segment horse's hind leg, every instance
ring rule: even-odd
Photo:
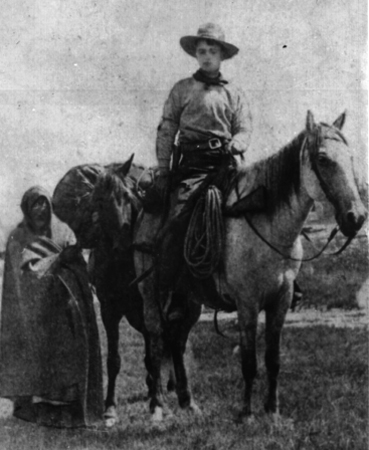
[[[191,395],[189,387],[186,369],[184,361],[184,355],[186,343],[183,339],[180,332],[180,327],[177,325],[170,330],[169,335],[169,339],[173,362],[174,369],[175,373],[176,383],[176,391],[178,399],[179,404],[181,408],[188,408],[191,404]]]
[[[176,391],[180,407],[188,410],[197,414],[201,414],[200,410],[194,401],[190,390],[185,361],[185,353],[189,332],[198,319],[201,312],[201,307],[193,303],[190,308],[186,321],[181,321],[176,324],[170,325],[168,335],[169,339],[168,339],[171,350],[176,382]]]
[[[167,385],[167,390],[168,392],[172,392],[176,390],[176,381],[174,373],[172,367],[171,369],[170,367],[169,374]]]
[[[148,388],[148,397],[151,398],[153,394],[153,385],[152,368],[150,352],[150,340],[149,336],[146,332],[144,335],[145,345],[145,356],[144,361],[147,372],[146,379],[146,384]],[[171,362],[172,362],[171,354],[167,355],[162,355],[168,360],[169,368],[169,375],[167,385],[167,391],[170,392],[174,391],[176,387],[176,382]]]
[[[149,353],[150,357],[149,364],[152,381],[152,383],[149,387],[149,392],[151,396],[149,406],[153,421],[161,421],[163,418],[163,409],[164,403],[161,376],[161,368],[164,351],[164,342],[162,334],[150,334],[149,342],[150,346],[150,351]]]
[[[276,304],[266,310],[265,340],[266,340],[265,362],[267,371],[269,384],[268,393],[264,406],[266,413],[279,414],[278,383],[278,378],[280,367],[280,345],[282,328],[283,326],[289,303],[282,307]]]
[[[245,382],[245,388],[243,408],[240,414],[240,419],[244,416],[251,416],[252,412],[251,401],[253,385],[257,372],[256,344],[257,324],[257,311],[249,310],[243,310],[239,309],[238,317],[239,317],[240,336],[241,346],[241,360],[243,377]]]
[[[144,333],[145,351],[145,353],[144,362],[147,374],[146,375],[146,383],[148,390],[148,397],[151,398],[152,394],[153,384],[153,380],[151,374],[152,370],[150,354],[150,344],[149,335]]]

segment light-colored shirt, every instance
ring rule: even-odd
[[[173,146],[177,133],[180,143],[188,143],[202,141],[217,137],[222,139],[231,140],[236,143],[238,150],[245,151],[248,147],[252,130],[252,120],[249,105],[241,89],[231,83],[220,85],[207,85],[191,77],[182,80],[175,84],[164,106],[162,118],[157,133],[156,149],[159,167],[169,167]]]

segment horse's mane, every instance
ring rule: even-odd
[[[238,184],[244,178],[253,180],[253,188],[257,188],[260,186],[264,186],[266,190],[267,211],[272,212],[279,208],[283,204],[289,204],[293,194],[298,192],[300,188],[300,151],[306,135],[305,130],[299,134],[289,143],[274,154],[247,167],[238,168],[235,180]]]
[[[141,205],[137,187],[137,182],[136,177],[128,175],[126,176],[120,176],[117,170],[122,165],[116,164],[111,164],[106,169],[106,171],[100,174],[97,180],[94,191],[94,201],[103,201],[108,196],[113,196],[117,199],[124,199],[122,198],[127,195],[133,207],[137,212],[140,209]],[[137,165],[137,169],[141,169],[141,167]]]
[[[291,197],[299,192],[301,182],[300,173],[300,154],[304,141],[307,137],[307,132],[305,130],[300,133],[289,143],[274,154],[249,166],[236,169],[237,173],[234,178],[237,183],[246,177],[246,180],[254,180],[252,187],[256,189],[260,186],[264,186],[266,190],[266,207],[268,212],[272,213],[285,204],[290,205]],[[320,142],[325,138],[342,140],[347,146],[347,140],[338,128],[325,123],[321,123],[314,126],[314,134],[309,136],[309,140],[315,139],[315,145],[311,145],[309,155],[312,163],[315,156],[315,152],[319,150]]]

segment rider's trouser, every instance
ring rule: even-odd
[[[191,173],[191,175],[182,180],[171,196],[170,203],[170,209],[168,219],[168,230],[163,238],[159,250],[158,266],[156,270],[161,302],[165,303],[165,299],[173,289],[182,271],[184,260],[183,254],[185,237],[192,212],[194,206],[192,201],[188,201],[191,196],[202,184],[209,174],[218,174],[220,169],[229,167],[235,165],[234,157],[221,148],[204,152],[191,152],[184,155],[183,167],[186,168],[186,163],[193,169],[186,173]],[[195,196],[191,199],[196,201]],[[176,306],[174,301],[172,306]]]
[[[159,300],[162,305],[166,305],[165,309],[169,310],[169,321],[174,316],[179,316],[179,314],[170,314],[175,309],[181,308],[177,301],[172,300],[171,295],[183,269],[184,261],[183,251],[186,232],[191,215],[191,211],[183,211],[189,197],[201,184],[206,175],[205,175],[183,181],[173,193],[170,200],[170,209],[167,221],[167,225],[165,234],[162,238],[159,246],[156,271],[159,291]]]
[[[159,253],[158,281],[161,288],[167,289],[171,289],[177,279],[183,263],[183,247],[188,224],[191,212],[184,213],[183,209],[191,194],[199,187],[205,176],[182,181],[172,194],[170,200],[170,208],[167,220],[167,230],[160,244]]]

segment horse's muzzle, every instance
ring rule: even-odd
[[[349,237],[355,236],[362,226],[367,218],[368,213],[364,205],[360,202],[359,204],[355,204],[350,210],[340,216],[337,221],[340,227],[341,232],[346,236]]]

